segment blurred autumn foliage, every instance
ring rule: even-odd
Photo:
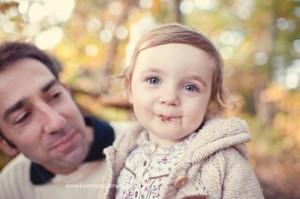
[[[121,79],[111,77],[122,73],[128,62],[134,44],[142,34],[159,24],[171,22],[179,22],[192,27],[207,35],[214,43],[220,51],[224,60],[225,82],[236,102],[235,109],[229,110],[228,114],[238,116],[248,121],[253,135],[253,141],[249,144],[251,161],[260,178],[267,198],[300,198],[300,194],[296,187],[300,178],[300,160],[299,156],[300,146],[300,60],[300,0],[271,0],[267,1],[251,0],[112,0],[42,0],[38,1],[34,0],[2,0],[0,4],[0,40],[23,40],[30,41],[53,54],[63,63],[62,79],[70,88],[83,110],[108,120],[127,120],[131,118],[130,106],[122,96],[122,83]]]

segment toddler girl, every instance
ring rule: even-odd
[[[220,115],[225,103],[222,85],[222,61],[218,52],[211,42],[199,32],[178,24],[167,24],[159,27],[146,34],[139,42],[134,51],[131,63],[125,76],[127,93],[138,122],[118,137],[114,145],[105,150],[108,166],[106,177],[104,198],[141,198],[146,199],[163,198],[167,199],[180,198],[241,199],[259,199],[263,197],[259,184],[254,173],[248,164],[244,143],[251,139],[245,122],[236,118],[222,118]]]

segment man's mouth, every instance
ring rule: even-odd
[[[60,152],[64,152],[69,151],[72,147],[73,141],[77,134],[75,130],[74,130],[70,132],[65,134],[64,136],[59,139],[55,142],[54,143],[50,148],[50,150],[55,150]]]

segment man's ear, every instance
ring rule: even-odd
[[[18,152],[19,151],[15,148],[11,146],[2,138],[0,138],[0,149],[7,154],[11,156],[13,156],[17,154]]]

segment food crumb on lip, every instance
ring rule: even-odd
[[[180,118],[178,117],[180,116],[168,116],[160,114],[159,116],[162,122],[163,121],[170,121],[176,119]]]

